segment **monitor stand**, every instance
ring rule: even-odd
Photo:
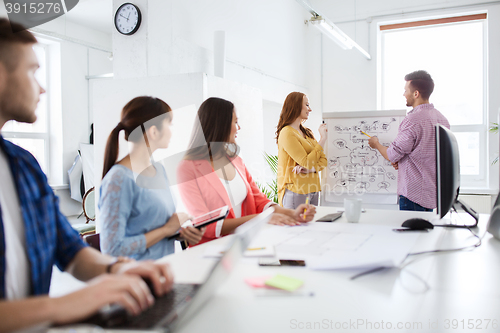
[[[479,219],[479,214],[476,212],[469,206],[465,203],[460,201],[461,200],[456,199],[452,207],[453,210],[457,211],[458,208],[462,209],[475,219],[475,223],[471,225],[459,225],[451,223],[451,219],[437,219],[436,217],[436,220],[432,219],[431,222],[435,227],[439,227],[462,228],[473,228],[477,227]],[[439,221],[441,222],[446,221],[450,221],[450,223],[440,224],[434,224],[434,222],[438,222]]]

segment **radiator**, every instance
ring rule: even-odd
[[[460,195],[459,200],[465,203],[472,208],[478,213],[488,214],[491,213],[491,209],[493,204],[491,195]]]

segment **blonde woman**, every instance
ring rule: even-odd
[[[285,208],[294,209],[305,202],[308,196],[310,204],[317,205],[321,188],[319,172],[327,166],[327,160],[323,148],[327,138],[327,131],[326,124],[322,124],[319,128],[321,139],[317,142],[311,130],[303,125],[312,110],[307,96],[300,92],[292,92],[286,97],[282,110],[277,128],[276,137],[278,148],[278,185],[279,203]]]

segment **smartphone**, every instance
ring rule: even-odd
[[[259,266],[306,266],[305,261],[303,260],[281,260],[274,258],[260,258],[259,261]]]
[[[343,212],[339,212],[335,213],[329,214],[320,218],[315,221],[317,222],[333,222],[338,219],[342,216]]]
[[[303,260],[279,260],[280,264],[280,266],[306,266],[305,261]]]

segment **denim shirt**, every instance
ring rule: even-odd
[[[66,267],[79,251],[86,246],[80,238],[78,232],[73,229],[65,217],[59,210],[58,201],[47,181],[46,177],[35,158],[27,151],[7,141],[0,134],[0,147],[7,157],[17,191],[19,199],[21,212],[25,227],[26,245],[26,251],[30,267],[30,295],[39,295],[48,294],[49,290],[53,264],[55,264],[64,271]],[[0,206],[0,299],[5,299],[5,275],[6,271],[5,242],[5,236]]]

